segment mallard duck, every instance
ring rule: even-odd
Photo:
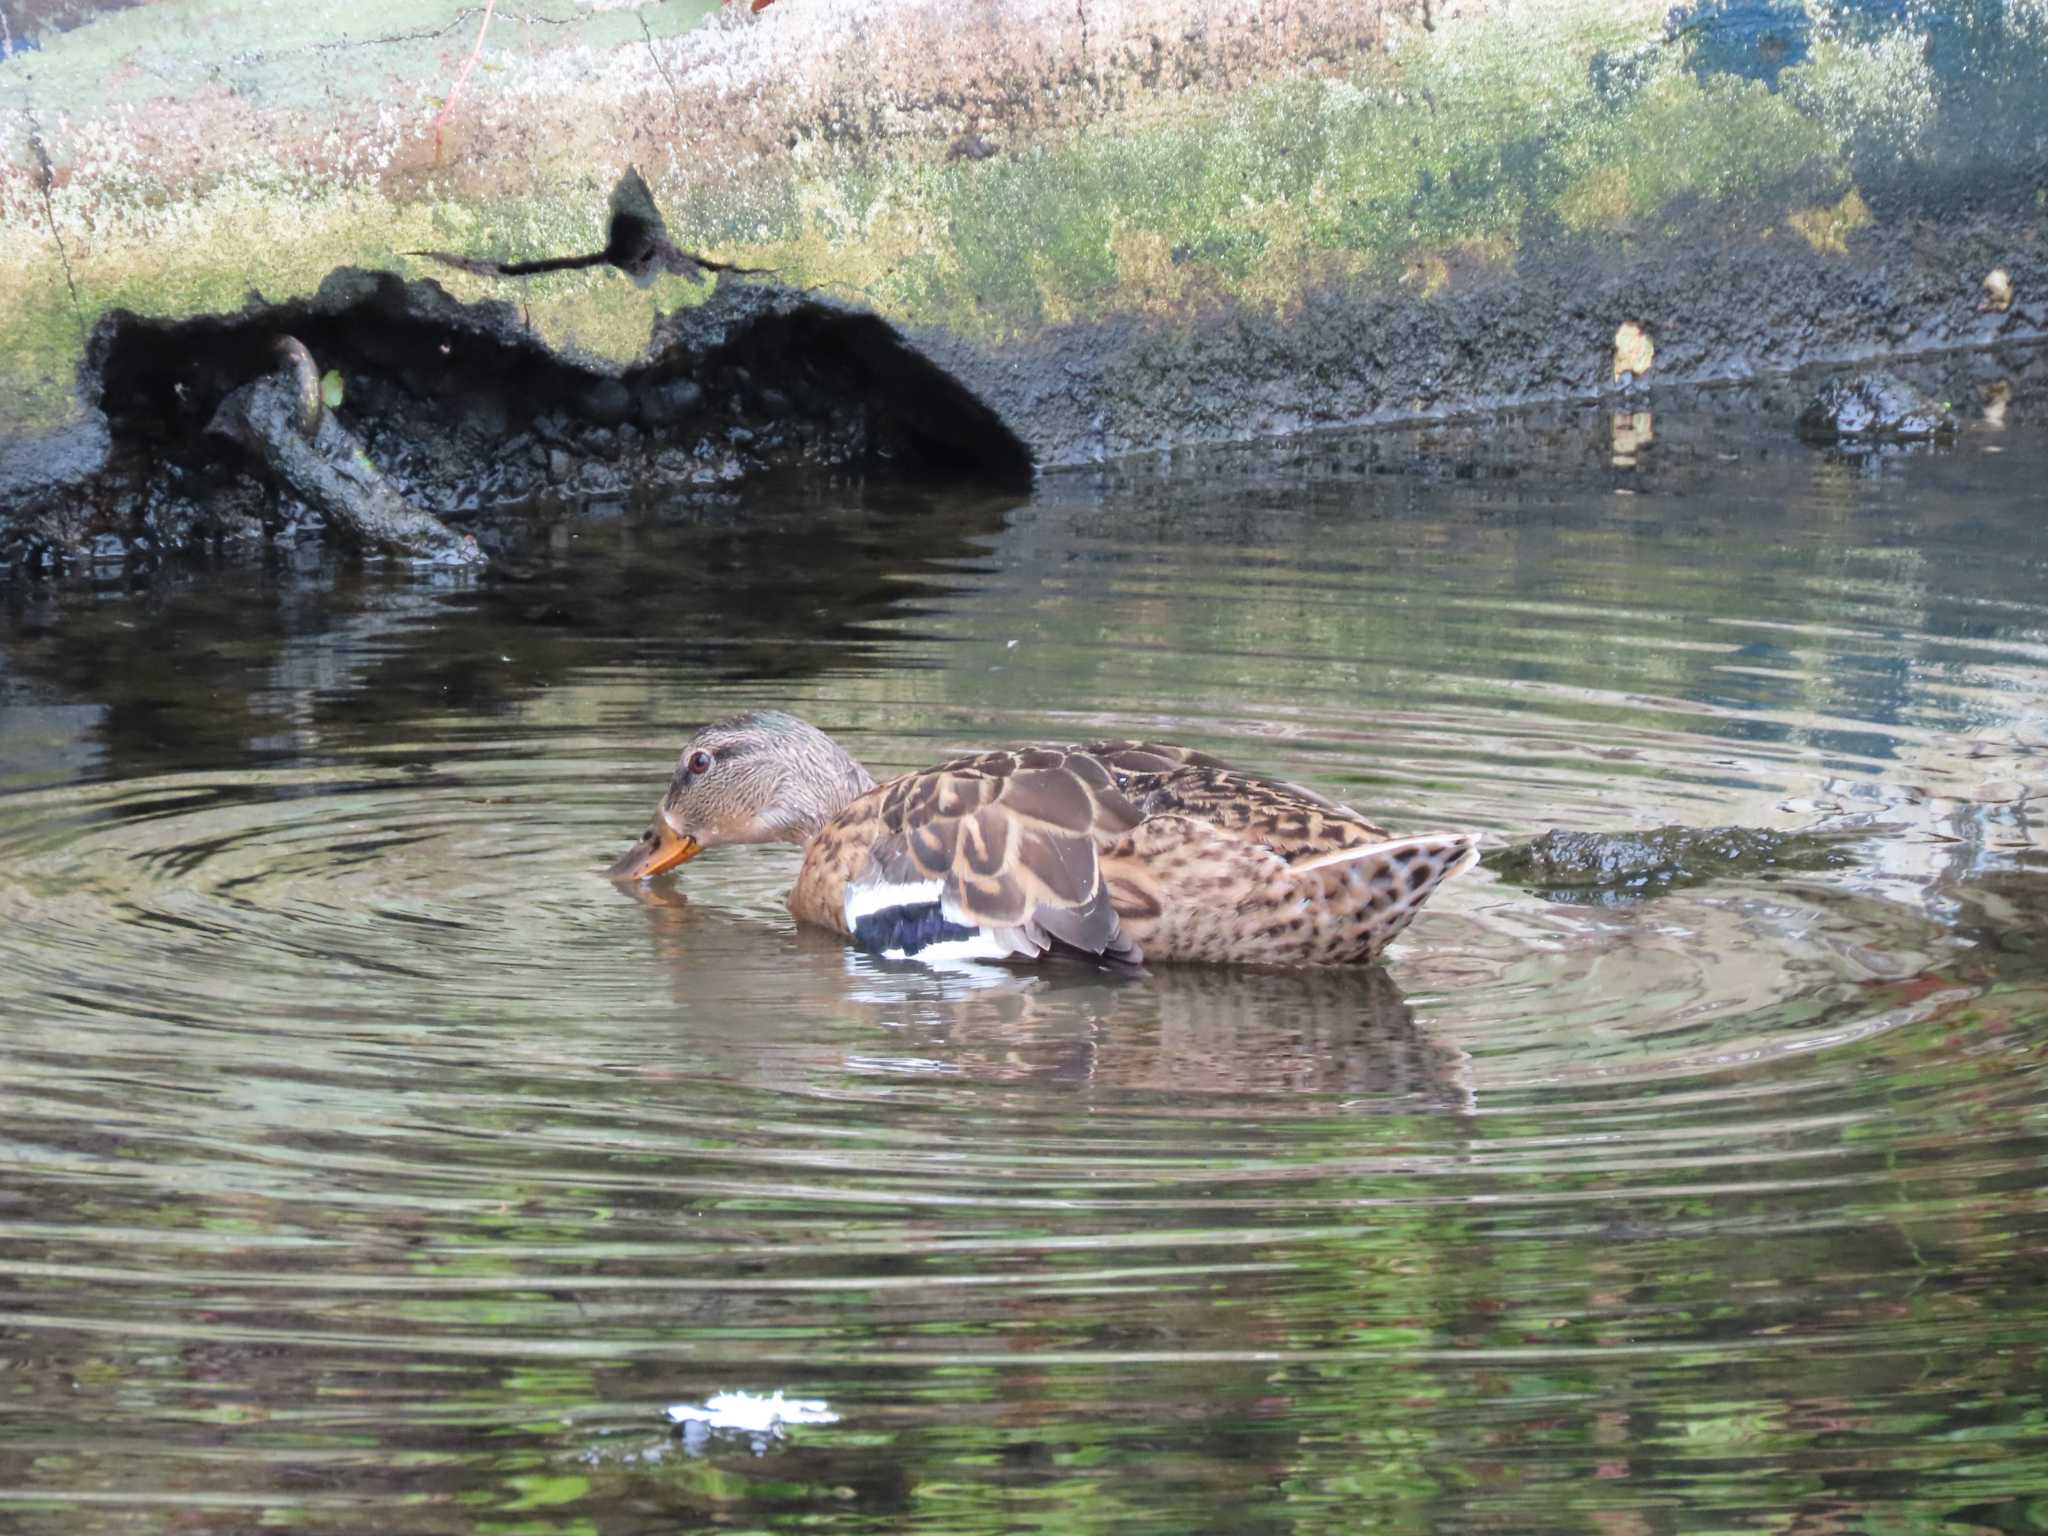
[[[887,958],[1024,961],[1061,948],[1126,964],[1166,961],[1307,965],[1371,963],[1444,880],[1476,863],[1478,836],[1467,832],[1395,837],[1353,811],[1297,786],[1242,773],[1203,753],[1176,746],[1124,741],[1014,748],[965,756],[879,785],[828,735],[786,712],[750,711],[704,726],[688,739],[652,825],[610,868],[613,879],[647,880],[723,843],[794,842],[807,850],[787,904],[798,921],[830,929]]]

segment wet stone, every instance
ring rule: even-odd
[[[660,426],[679,421],[697,409],[702,402],[703,394],[701,387],[691,380],[678,378],[658,384],[643,386],[640,392],[639,410],[642,420],[650,426]]]
[[[632,406],[632,394],[623,382],[614,378],[601,378],[591,382],[582,392],[577,403],[581,413],[585,418],[602,426],[615,426],[626,418]]]
[[[1888,371],[1876,370],[1855,375],[1832,377],[1823,383],[1797,419],[1798,434],[1809,442],[1828,444],[1840,442],[1911,442],[1952,439],[1956,430],[1955,418],[1945,403],[1934,401]]]
[[[1841,867],[1852,862],[1848,838],[1735,826],[1696,828],[1673,825],[1648,831],[1611,834],[1551,831],[1487,857],[1486,864],[1505,883],[1522,886],[1554,902],[1609,905],[1715,880],[1771,872],[1808,872]]]

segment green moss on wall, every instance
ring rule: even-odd
[[[1447,251],[1509,262],[1529,242],[1564,232],[1592,238],[1676,228],[1710,204],[1766,227],[1796,209],[1841,196],[1849,178],[1840,132],[1805,98],[1728,76],[1694,77],[1678,48],[1641,48],[1621,89],[1595,65],[1624,40],[1596,14],[1577,27],[1470,29],[1431,40],[1342,78],[1284,81],[1117,131],[1092,130],[980,161],[943,159],[943,146],[814,151],[789,178],[785,216],[758,225],[751,255],[816,285],[853,291],[900,320],[995,338],[1044,325],[1215,298],[1279,306],[1332,275],[1441,290]],[[692,227],[745,240],[748,229],[707,201],[693,205]]]
[[[1624,229],[1638,233],[1674,233],[1676,219],[1693,217],[1704,203],[1747,213],[1768,198],[1785,205],[1807,203],[1841,189],[1849,175],[1838,141],[1821,122],[1801,113],[1786,94],[1772,92],[1761,82],[1714,75],[1701,83],[1685,74],[1665,73],[1560,155],[1576,172],[1557,196],[1557,212],[1567,225],[1579,230]]]

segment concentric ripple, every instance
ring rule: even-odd
[[[1351,1529],[1660,1529],[1676,1507],[1694,1524],[2026,1529],[2048,1488],[2040,1445],[2048,864],[2033,807],[2048,790],[2048,556],[2033,495],[2048,444],[2010,431],[2002,450],[1849,469],[1766,445],[1703,477],[1540,468],[1510,482],[1393,480],[1316,449],[1065,484],[917,552],[945,507],[838,506],[815,552],[760,531],[793,593],[777,636],[714,607],[618,622],[617,592],[753,558],[733,527],[622,526],[484,590],[340,582],[270,649],[223,638],[214,677],[132,680],[81,665],[150,613],[80,605],[19,625],[1,675],[0,894],[0,1523],[27,1529],[640,1530]],[[882,774],[992,739],[1176,738],[1320,787],[1405,828],[1480,826],[1496,846],[1544,830],[1730,824],[1857,833],[1841,868],[1749,870],[1638,900],[1546,901],[1481,870],[1444,890],[1380,974],[944,972],[878,962],[791,927],[780,905],[795,849],[721,850],[638,892],[601,877],[654,805],[684,723],[751,702],[797,708]],[[838,1418],[671,1436],[661,1408],[781,1390]]]

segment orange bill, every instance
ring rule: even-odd
[[[675,833],[664,819],[658,817],[642,836],[615,861],[607,872],[614,880],[642,880],[651,878],[693,858],[703,850],[694,838]]]

